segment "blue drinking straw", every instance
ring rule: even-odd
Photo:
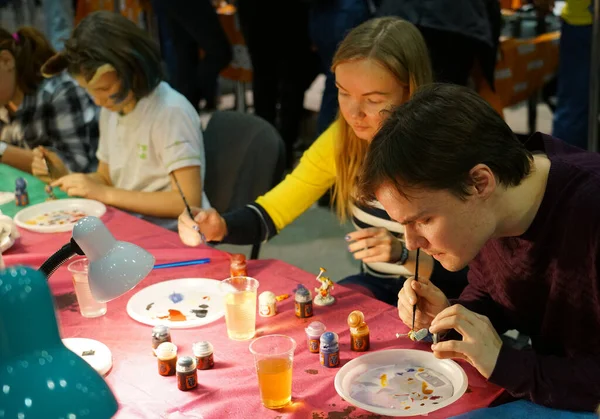
[[[199,259],[184,261],[176,262],[160,264],[155,265],[153,269],[169,268],[174,267],[178,267],[195,265],[206,264],[210,262],[210,258],[201,258],[203,259]]]

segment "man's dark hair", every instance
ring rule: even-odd
[[[358,198],[364,202],[374,200],[377,189],[386,183],[394,185],[400,193],[408,198],[410,189],[421,188],[437,190],[449,190],[461,199],[466,198],[472,182],[468,173],[476,164],[485,164],[490,168],[500,183],[506,186],[517,186],[529,174],[533,157],[493,108],[474,91],[457,85],[433,84],[422,88],[406,103],[396,108],[385,122],[369,146],[367,156],[362,168],[358,183]]]
[[[164,78],[162,70],[160,52],[158,46],[147,33],[130,20],[119,14],[106,11],[99,11],[86,16],[74,30],[72,35],[65,43],[65,50],[48,61],[42,70],[45,75],[51,75],[66,69],[74,76],[81,75],[88,81],[93,77],[99,67],[108,63],[114,67],[122,83],[121,88],[114,99],[121,102],[131,90],[138,100],[150,94],[154,89]]]

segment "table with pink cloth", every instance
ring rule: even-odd
[[[176,234],[110,207],[102,220],[117,239],[129,241],[145,248],[155,256],[157,263],[170,262],[209,257],[212,262],[202,265],[155,270],[131,292],[109,303],[107,315],[89,320],[81,316],[76,305],[71,278],[64,265],[49,280],[59,312],[58,319],[63,338],[76,337],[96,339],[109,346],[113,356],[113,367],[106,378],[119,402],[118,418],[309,418],[313,419],[370,418],[380,417],[348,404],[335,392],[334,379],[339,369],[328,369],[319,365],[319,356],[308,351],[304,329],[312,321],[319,320],[339,335],[341,366],[362,354],[350,351],[347,317],[352,310],[363,310],[371,332],[371,351],[393,348],[429,349],[429,344],[415,343],[394,337],[396,332],[406,332],[407,328],[398,320],[396,308],[336,284],[333,294],[338,301],[330,307],[314,307],[315,316],[307,319],[295,318],[292,290],[300,283],[311,289],[319,285],[313,274],[277,260],[248,261],[248,275],[260,280],[259,293],[268,289],[276,294],[290,294],[290,298],[278,303],[279,314],[270,318],[257,317],[257,336],[268,334],[286,334],[297,340],[293,373],[292,403],[282,410],[268,410],[261,405],[252,354],[248,350],[249,343],[230,340],[227,336],[224,318],[204,326],[191,329],[171,329],[172,339],[179,349],[179,355],[192,355],[192,343],[206,339],[214,345],[215,369],[198,371],[198,388],[189,392],[178,391],[176,377],[161,377],[157,371],[157,361],[151,352],[151,327],[131,319],[126,311],[126,303],[136,291],[155,283],[171,279],[195,277],[217,279],[229,277],[229,254],[206,246],[195,248],[184,247]],[[22,236],[16,244],[4,254],[7,265],[24,264],[39,267],[43,261],[70,239],[70,233],[42,234],[21,230]],[[469,385],[466,393],[456,403],[428,415],[432,419],[449,417],[487,406],[502,393],[502,389],[491,384],[466,362],[458,361],[468,376]]]

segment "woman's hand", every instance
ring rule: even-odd
[[[178,230],[180,238],[185,245],[192,246],[197,246],[203,242],[203,236],[205,241],[221,241],[227,234],[227,227],[225,221],[216,210],[211,208],[206,210],[194,207],[190,208],[195,219],[191,219],[186,209],[178,218]]]
[[[379,262],[387,262],[394,263],[400,260],[402,254],[403,246],[402,242],[390,233],[387,229],[378,227],[369,227],[371,228],[362,229],[349,233],[346,237],[347,242],[353,242],[348,246],[348,250],[354,254],[354,258],[366,263]]]

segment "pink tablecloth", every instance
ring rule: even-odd
[[[328,329],[339,333],[342,365],[361,354],[349,350],[349,334],[346,319],[350,311],[357,309],[364,311],[371,333],[371,351],[401,347],[428,350],[428,345],[395,339],[395,332],[407,330],[399,321],[395,308],[338,285],[332,293],[338,300],[332,307],[315,307],[315,316],[309,319],[297,319],[294,314],[292,297],[278,304],[279,314],[271,318],[257,317],[257,335],[281,333],[291,336],[298,342],[293,371],[293,403],[287,408],[277,411],[268,410],[260,404],[257,382],[252,357],[248,349],[249,342],[238,342],[227,339],[224,318],[201,328],[172,330],[172,337],[182,355],[191,355],[192,342],[208,339],[215,347],[215,366],[213,370],[198,371],[199,386],[195,391],[183,392],[177,389],[176,378],[158,376],[156,359],[151,353],[151,327],[134,321],[126,314],[126,303],[135,291],[109,303],[107,315],[89,320],[80,316],[74,301],[71,279],[63,266],[50,279],[52,290],[61,309],[59,319],[63,337],[82,337],[96,339],[106,344],[113,352],[114,366],[106,378],[119,401],[120,408],[116,418],[310,418],[314,419],[337,418],[378,418],[348,404],[337,395],[333,383],[337,369],[327,369],[319,365],[318,355],[309,353],[305,338],[304,328],[310,321],[319,320],[325,323]],[[220,279],[228,276],[229,264],[226,253],[206,247],[191,249],[181,245],[177,235],[111,208],[104,221],[115,236],[143,246],[155,255],[158,263],[210,256],[212,262],[207,265],[156,270],[138,286],[137,290],[157,282],[176,278],[197,277]],[[260,280],[259,292],[270,290],[277,294],[290,293],[299,282],[310,288],[318,285],[313,275],[275,259],[249,262],[248,274]],[[490,384],[465,362],[459,362],[468,375],[469,388],[464,396],[451,406],[430,414],[428,418],[445,418],[489,405],[501,393],[501,389]],[[25,263],[36,266],[68,240],[70,234],[46,235],[24,232],[20,242],[5,254],[7,264]]]

